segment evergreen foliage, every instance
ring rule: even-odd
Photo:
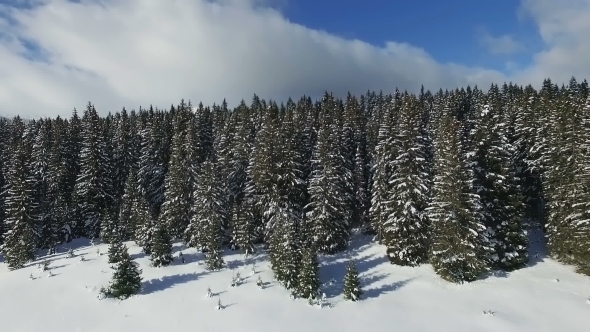
[[[210,270],[223,267],[222,252],[226,246],[251,253],[259,246],[268,248],[271,266],[277,279],[298,297],[307,251],[314,247],[318,254],[334,254],[347,249],[352,227],[374,234],[394,264],[412,266],[430,262],[441,277],[452,282],[473,281],[486,269],[515,270],[528,263],[528,228],[540,226],[546,233],[549,256],[590,274],[589,178],[590,90],[587,82],[572,81],[560,88],[547,78],[538,92],[532,86],[492,85],[488,91],[470,87],[432,93],[423,89],[416,95],[398,90],[338,98],[327,92],[317,102],[306,96],[280,103],[255,97],[230,111],[226,103],[193,107],[190,100],[163,110],[152,107],[101,116],[90,102],[80,117],[75,109],[69,118],[0,119],[0,250],[11,269],[23,267],[39,249],[51,249],[80,237],[102,237],[115,261],[122,241],[133,240],[151,257],[155,266],[171,262],[171,241],[178,239],[206,253]]]
[[[111,282],[107,290],[108,294],[116,298],[125,299],[133,295],[137,294],[141,291],[142,283],[141,271],[136,262],[134,262],[129,254],[126,246],[123,246],[120,255],[119,261],[113,268],[114,270]]]
[[[359,273],[353,260],[348,265],[346,274],[344,278],[344,286],[343,291],[344,299],[355,302],[360,300],[363,293],[360,282]]]

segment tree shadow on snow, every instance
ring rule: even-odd
[[[366,299],[372,298],[376,298],[380,296],[397,290],[405,286],[416,278],[407,279],[384,285],[374,288],[370,288],[365,290],[363,296]]]
[[[325,293],[327,298],[332,298],[342,293],[343,287],[343,282],[350,259],[341,258],[341,259],[328,264],[324,264],[320,270],[321,279],[323,282],[322,292]],[[388,275],[385,274],[381,274],[377,271],[367,275],[367,271],[371,270],[383,264],[388,264],[387,256],[374,254],[368,256],[362,257],[354,260],[361,279],[361,283],[369,285],[383,279]]]
[[[148,280],[143,283],[142,294],[150,294],[165,290],[176,286],[182,284],[188,283],[197,280],[201,277],[207,274],[207,272],[203,272],[201,273],[193,273],[177,275],[167,276],[160,278]]]
[[[544,261],[548,258],[547,253],[547,245],[544,232],[540,227],[533,227],[529,232],[529,259],[527,263],[529,267],[533,266]]]
[[[145,258],[147,255],[142,251],[137,253],[131,254],[130,255],[133,260],[135,260]]]

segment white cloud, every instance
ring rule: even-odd
[[[544,78],[549,77],[556,83],[568,82],[572,75],[580,81],[585,78],[590,79],[590,0],[522,0],[521,14],[530,17],[536,22],[540,35],[545,43],[545,49],[534,55],[533,63],[515,76],[515,80],[525,80],[540,83]]]
[[[243,97],[248,103],[255,92],[264,98],[284,100],[289,96],[298,97],[305,94],[317,97],[326,89],[341,94],[350,91],[362,93],[369,89],[391,91],[396,87],[415,91],[422,84],[431,89],[469,84],[485,85],[504,78],[498,72],[437,62],[423,50],[404,43],[389,42],[384,47],[376,47],[357,40],[349,40],[289,22],[278,10],[267,7],[273,0],[178,0],[156,1],[134,0],[82,0],[77,3],[61,0],[42,0],[43,4],[27,10],[4,7],[0,10],[18,22],[17,26],[0,25],[10,38],[2,38],[0,45],[0,112],[7,115],[40,116],[69,115],[74,106],[81,110],[90,99],[102,113],[119,111],[124,105],[129,109],[150,104],[166,107],[184,98],[211,104],[226,98],[230,104],[236,105]],[[47,62],[31,62],[19,55],[25,50],[15,37],[35,41],[46,51]]]
[[[511,71],[510,77],[489,69],[439,63],[422,49],[402,42],[390,42],[378,47],[356,40],[349,40],[289,22],[279,11],[286,5],[285,0],[177,0],[157,1],[135,0],[81,0],[76,3],[64,0],[28,0],[43,4],[19,9],[0,6],[0,114],[13,115],[17,113],[28,117],[68,115],[74,107],[82,109],[90,99],[101,113],[118,111],[124,106],[130,109],[151,104],[165,108],[183,98],[210,104],[226,99],[233,106],[243,98],[249,102],[254,92],[265,98],[284,100],[289,96],[298,97],[305,94],[317,97],[326,89],[342,95],[347,91],[362,93],[368,89],[390,91],[397,87],[414,91],[422,84],[431,89],[477,84],[485,88],[492,82],[515,81],[522,84],[533,83],[538,86],[546,76],[559,82],[568,80],[570,76],[590,77],[590,0],[522,0],[522,12],[535,20],[547,48],[534,56],[531,66]],[[22,56],[27,52],[21,41],[35,42],[43,49],[46,61],[31,61]],[[10,23],[1,17],[10,17],[17,25]]]
[[[524,50],[523,45],[516,40],[513,36],[508,34],[499,36],[494,36],[485,30],[481,29],[479,33],[479,40],[481,45],[487,49],[490,53],[500,55],[511,55],[519,52]]]

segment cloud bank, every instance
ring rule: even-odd
[[[63,115],[68,117],[73,108],[82,109],[91,100],[102,114],[119,111],[123,106],[130,109],[151,105],[166,108],[183,98],[210,104],[227,99],[231,107],[244,98],[248,103],[254,93],[264,98],[283,100],[290,96],[297,98],[304,94],[316,97],[327,89],[341,95],[349,91],[359,94],[369,90],[392,91],[395,87],[416,91],[422,83],[426,88],[435,89],[477,84],[486,87],[491,83],[514,79],[524,84],[539,81],[546,76],[586,76],[590,67],[590,43],[581,38],[589,29],[590,19],[579,12],[580,7],[590,14],[589,1],[563,0],[576,16],[574,21],[569,21],[563,7],[549,0],[523,1],[523,12],[537,22],[548,49],[536,56],[533,65],[508,78],[499,71],[438,62],[424,50],[402,42],[389,42],[382,46],[374,46],[358,40],[349,40],[289,22],[281,13],[273,0],[178,0],[156,1],[134,0],[34,0],[17,7],[0,4],[0,115],[33,117]],[[563,57],[576,55],[574,64]]]

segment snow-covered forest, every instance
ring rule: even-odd
[[[313,299],[318,295],[318,254],[332,255],[347,251],[352,230],[357,228],[384,246],[390,263],[410,267],[430,263],[440,278],[457,283],[474,281],[488,270],[518,270],[528,262],[528,229],[540,225],[545,233],[549,256],[576,267],[580,273],[590,274],[590,86],[572,79],[568,86],[559,87],[547,79],[540,90],[512,85],[493,85],[486,91],[474,88],[412,94],[401,91],[349,95],[342,99],[327,93],[318,102],[306,97],[281,103],[254,98],[230,111],[225,103],[208,106],[182,101],[166,110],[151,108],[111,113],[101,118],[91,102],[81,114],[75,111],[69,119],[49,118],[26,121],[18,117],[0,120],[0,232],[1,254],[10,269],[20,269],[42,249],[50,251],[77,238],[100,238],[133,271],[122,241],[135,241],[158,267],[172,263],[172,243],[176,240],[205,253],[207,269],[216,270],[224,266],[223,248],[250,253],[267,249],[274,278],[298,297]],[[353,272],[347,283],[358,284]]]

